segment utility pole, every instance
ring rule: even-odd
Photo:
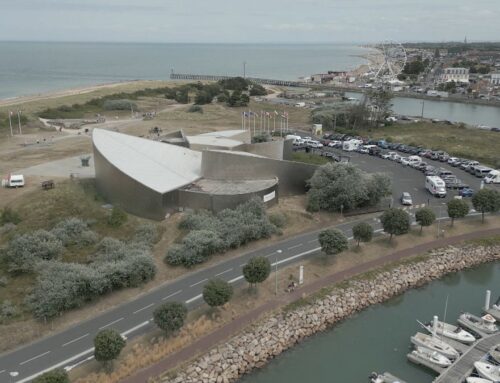
[[[19,109],[17,113],[18,115],[18,120],[19,134],[22,135],[21,123],[20,118],[21,111]]]
[[[11,122],[12,111],[9,111],[9,119],[10,133],[11,137],[13,136],[12,121]]]
[[[246,61],[244,61],[243,64],[243,78],[246,79]]]

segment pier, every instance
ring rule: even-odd
[[[183,80],[206,81],[217,81],[230,79],[238,77],[238,76],[209,75],[195,74],[185,74],[175,73],[172,71],[170,75],[170,80]],[[296,81],[269,79],[249,77],[245,77],[246,79],[258,84],[269,85],[283,86],[290,87],[303,87],[304,83]]]

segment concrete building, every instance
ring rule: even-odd
[[[491,75],[490,84],[494,86],[500,86],[500,72],[498,73],[492,73]]]
[[[458,68],[450,67],[444,69],[442,74],[441,75],[441,81],[444,82],[451,82],[451,81],[464,83],[468,83],[469,81],[469,69],[467,68]]]
[[[306,182],[313,174],[317,167],[313,165],[284,160],[290,158],[292,151],[291,140],[286,141],[280,140],[251,145],[249,132],[241,131],[216,132],[197,136],[185,136],[181,134],[171,134],[169,138],[174,139],[175,144],[146,139],[101,129],[94,129],[92,136],[97,189],[107,201],[121,207],[132,214],[161,221],[170,213],[186,209],[203,209],[218,211],[228,208],[233,208],[253,197],[259,197],[268,205],[276,203],[280,195],[290,195],[304,193],[306,189]],[[184,146],[186,140],[189,147]]]

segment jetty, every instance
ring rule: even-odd
[[[170,80],[183,80],[206,81],[216,81],[232,79],[240,76],[209,75],[197,74],[187,74],[175,73],[172,71],[170,75]],[[246,79],[258,84],[269,85],[283,86],[290,87],[303,87],[304,83],[297,81],[282,80],[274,79],[270,79],[250,77],[245,77]]]

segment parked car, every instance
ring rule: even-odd
[[[474,193],[474,190],[468,187],[464,188],[463,188],[458,191],[458,195],[462,197],[472,197]]]
[[[404,191],[401,197],[401,204],[404,205],[410,205],[410,207],[413,203],[412,202],[412,198],[410,194],[411,193],[405,192]]]
[[[369,155],[377,156],[381,153],[381,149],[378,147],[371,147],[369,150]]]
[[[441,154],[440,154],[438,158],[440,162],[447,162],[450,157],[447,153],[443,153]]]
[[[429,165],[425,162],[424,161],[420,162],[416,167],[415,165],[415,169],[419,170],[420,171],[425,171],[425,170],[428,166]]]
[[[409,157],[401,157],[401,159],[400,163],[405,166],[408,166],[410,162],[408,158]]]

